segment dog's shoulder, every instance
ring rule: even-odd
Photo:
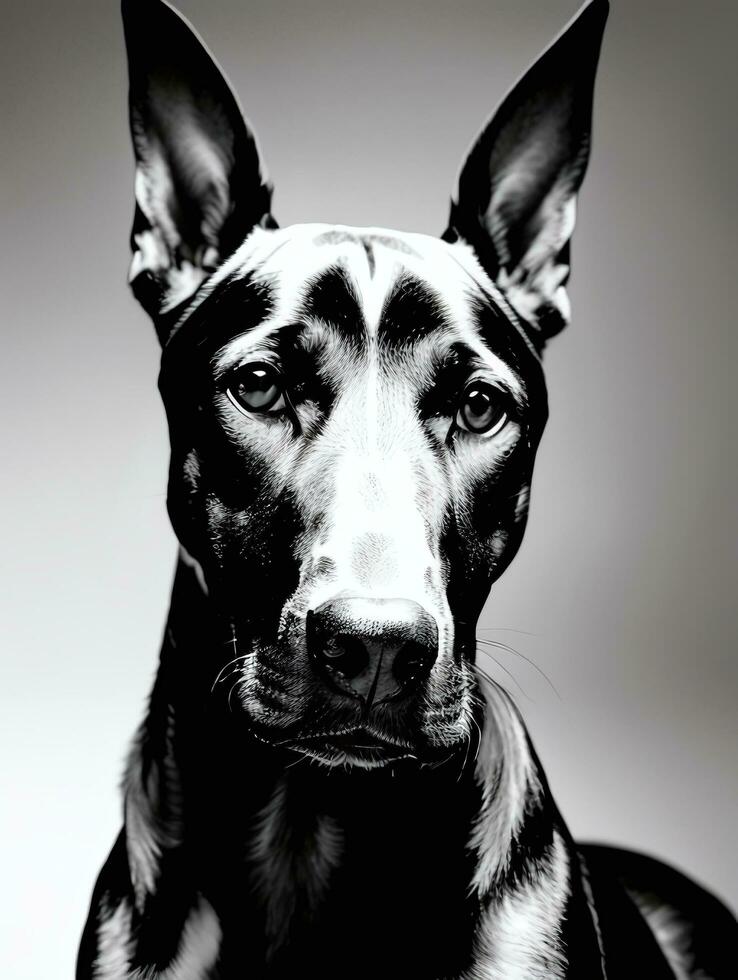
[[[717,897],[675,868],[648,855],[624,849],[596,844],[585,844],[578,848],[584,858],[594,889],[607,890],[611,883],[621,886],[642,916],[667,960],[675,976],[681,980],[692,978],[723,980],[734,976],[734,952],[738,938],[738,924],[734,915]],[[605,931],[612,930],[612,924],[605,921],[602,926]],[[605,906],[601,919],[608,914]],[[628,942],[628,937],[622,936],[622,942]]]

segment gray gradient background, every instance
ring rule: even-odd
[[[546,353],[552,415],[539,457],[530,523],[523,549],[487,604],[482,626],[523,630],[483,634],[508,642],[547,673],[561,698],[526,660],[501,650],[486,667],[516,692],[563,812],[575,834],[621,842],[668,858],[736,903],[736,477],[735,196],[735,6],[731,3],[618,0],[606,34],[596,101],[594,150],[574,241],[573,325]],[[69,976],[93,880],[119,826],[118,780],[126,744],[141,715],[154,670],[176,547],[165,516],[166,433],[155,387],[158,354],[152,328],[125,288],[133,170],[126,124],[123,46],[116,2],[21,0],[2,4],[2,264],[3,596],[0,764],[3,784],[0,875],[1,976],[21,979]],[[226,68],[257,131],[276,187],[275,211],[280,222],[324,220],[440,233],[458,166],[472,137],[507,88],[575,11],[576,0],[242,2],[183,0],[181,5]]]

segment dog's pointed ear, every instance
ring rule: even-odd
[[[510,92],[475,143],[461,169],[456,200],[452,202],[449,226],[443,237],[446,241],[465,240],[474,250],[481,263],[528,326],[531,337],[539,349],[569,321],[569,302],[565,287],[569,272],[569,243],[575,220],[576,196],[586,170],[589,154],[594,83],[601,42],[609,6],[607,0],[595,0],[587,5]]]
[[[276,227],[270,213],[271,187],[263,178],[258,150],[235,97],[218,66],[185,20],[162,0],[122,0],[122,10],[128,58],[130,124],[136,164],[135,189],[136,209],[131,238],[133,254],[129,280],[135,295],[151,315],[163,342],[174,311],[180,309],[223,259],[234,250],[255,226]]]

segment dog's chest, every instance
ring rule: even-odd
[[[475,923],[474,908],[466,896],[470,872],[466,840],[469,825],[462,820],[472,799],[450,808],[406,787],[399,791],[379,784],[362,786],[348,799],[340,792],[319,798],[281,780],[254,822],[245,864],[246,880],[229,885],[249,892],[235,903],[233,894],[223,895],[223,940],[220,956],[224,966],[252,964],[258,975],[291,977],[313,972],[323,977],[411,976],[418,979],[460,974],[465,964],[458,960],[459,951],[469,950]],[[254,937],[261,952],[255,957]]]

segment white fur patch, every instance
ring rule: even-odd
[[[93,980],[207,980],[218,956],[222,935],[218,919],[209,902],[200,896],[197,906],[192,911],[185,922],[176,956],[170,965],[160,972],[150,968],[130,970],[129,966],[133,950],[133,941],[131,935],[132,907],[125,901],[120,903],[109,918],[98,927],[98,953],[93,969]]]
[[[133,942],[131,934],[131,906],[123,900],[115,909],[97,928],[97,955],[92,972],[93,980],[125,980],[129,975],[129,965],[133,949]]]
[[[469,843],[477,855],[477,863],[471,887],[483,899],[507,868],[511,844],[523,821],[525,801],[531,793],[540,790],[530,754],[524,726],[507,696],[483,677],[479,677],[479,686],[485,698],[487,707],[476,769],[476,777],[482,788],[482,806],[473,828]]]
[[[566,848],[560,836],[556,833],[546,867],[538,880],[522,884],[507,894],[498,902],[492,902],[483,917],[476,935],[474,961],[464,980],[557,980],[566,976],[567,961],[560,942],[561,927],[568,895],[569,869]]]
[[[139,910],[143,910],[147,896],[155,891],[159,870],[159,861],[161,854],[161,848],[149,813],[148,817],[137,796],[137,791],[128,789],[124,803],[126,842],[131,881],[134,891],[136,906]]]
[[[142,734],[135,739],[130,752],[124,778],[124,802],[126,847],[136,906],[141,911],[148,895],[154,893],[159,872],[159,861],[163,850],[177,846],[182,841],[183,831],[181,816],[181,791],[178,768],[171,755],[174,736],[174,709],[167,705],[166,750],[164,757],[150,762],[145,783],[141,749]],[[167,822],[160,817],[163,798],[166,798]]]
[[[541,791],[522,722],[508,697],[483,677],[478,680],[487,705],[476,771],[477,779],[482,787],[482,805],[470,838],[470,846],[478,855],[471,888],[486,906],[475,937],[473,965],[464,975],[464,980],[556,980],[566,975],[566,960],[560,944],[561,927],[569,890],[568,855],[563,841],[557,833],[547,856],[542,862],[540,875],[535,881],[525,881],[504,892],[502,898],[489,899],[508,866],[513,841],[525,820],[525,802]]]

